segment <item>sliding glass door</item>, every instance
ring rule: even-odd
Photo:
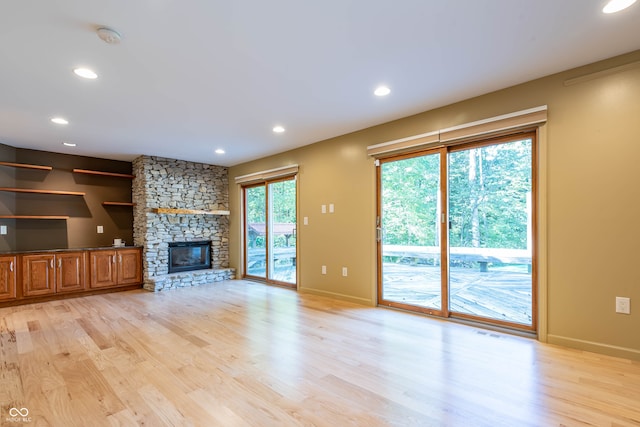
[[[259,279],[272,283],[295,287],[297,274],[296,184],[295,177],[280,180],[263,182],[243,188],[245,220],[244,228],[245,232],[245,260],[244,277]]]
[[[536,325],[535,246],[535,134],[524,134],[506,138],[483,141],[425,152],[383,159],[378,170],[378,229],[379,303],[446,317],[452,316],[534,331]]]
[[[449,232],[450,250],[450,311],[465,317],[483,317],[495,321],[531,325],[533,321],[532,240],[532,139],[524,139],[508,142],[466,147],[449,153],[449,216],[451,226]]]
[[[441,184],[441,162],[446,159],[441,151],[435,151],[409,156],[405,156],[381,163],[379,171],[381,210],[378,215],[379,223],[378,234],[382,260],[380,267],[381,279],[380,288],[381,300],[393,303],[396,307],[411,308],[433,314],[441,314],[445,303],[446,289],[442,288],[443,277],[446,277],[446,264],[442,262],[443,250],[442,216],[443,212]]]

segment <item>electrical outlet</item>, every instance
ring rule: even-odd
[[[327,273],[327,269],[325,265],[324,264],[321,268],[321,273],[324,275],[328,274]]]
[[[321,206],[321,213],[324,214],[325,214],[327,210],[327,206],[324,204],[322,205]]]
[[[309,221],[308,222],[308,217],[305,216],[303,219],[303,223],[304,225],[308,225]]]
[[[103,227],[102,225],[98,225],[97,228],[97,233],[100,234],[104,233]]]
[[[0,228],[0,235],[6,235],[7,233],[7,226],[5,225],[1,225]]]
[[[342,275],[343,277],[347,277],[348,273],[347,267],[343,267],[342,270]]]
[[[630,298],[624,297],[616,297],[616,313],[626,314],[630,314]]]
[[[334,213],[335,210],[334,205],[335,204],[329,204],[329,213]]]

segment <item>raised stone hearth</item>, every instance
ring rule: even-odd
[[[133,172],[135,176],[133,183],[134,221],[134,243],[143,247],[144,288],[151,291],[159,291],[178,287],[193,286],[234,278],[236,270],[229,268],[229,257],[228,238],[229,234],[228,205],[228,189],[227,168],[218,166],[150,156],[141,156],[133,161]],[[169,268],[169,243],[181,241],[190,241],[211,240],[211,269],[168,274]]]

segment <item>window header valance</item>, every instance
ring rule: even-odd
[[[426,148],[451,145],[480,137],[498,135],[539,126],[547,121],[547,105],[542,106],[494,117],[460,125],[427,133],[378,144],[367,147],[367,154],[374,157]]]
[[[235,177],[236,184],[246,184],[286,177],[296,175],[298,172],[298,165],[296,164],[268,170],[267,170],[241,176]]]

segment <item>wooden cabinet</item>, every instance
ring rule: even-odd
[[[16,280],[17,258],[16,256],[0,256],[0,301],[10,300],[16,298]]]
[[[142,278],[141,263],[141,253],[140,249],[134,248],[128,248],[124,249],[100,250],[90,252],[91,273],[90,288],[102,288],[141,283]]]
[[[91,276],[90,283],[90,288],[99,288],[115,286],[117,282],[116,269],[116,250],[100,250],[98,251],[91,251],[89,255]]]
[[[85,257],[84,252],[66,252],[55,254],[44,254],[22,255],[22,273],[23,297],[47,295],[58,293],[81,291],[85,289]]]
[[[36,254],[34,255],[22,255],[22,274],[23,296],[36,296],[47,295],[55,293],[55,254]]]
[[[134,289],[142,284],[142,248],[123,247],[119,248],[75,250],[62,250],[0,255],[0,307],[38,301],[81,295],[83,293],[98,293],[107,292],[109,288]]]
[[[142,282],[141,254],[141,250],[136,248],[131,248],[127,249],[117,249],[118,257],[118,264],[117,281],[119,285],[132,284],[137,284]]]
[[[85,290],[86,286],[86,278],[85,274],[86,268],[86,252],[67,252],[54,255],[56,258],[56,293],[73,292]]]

